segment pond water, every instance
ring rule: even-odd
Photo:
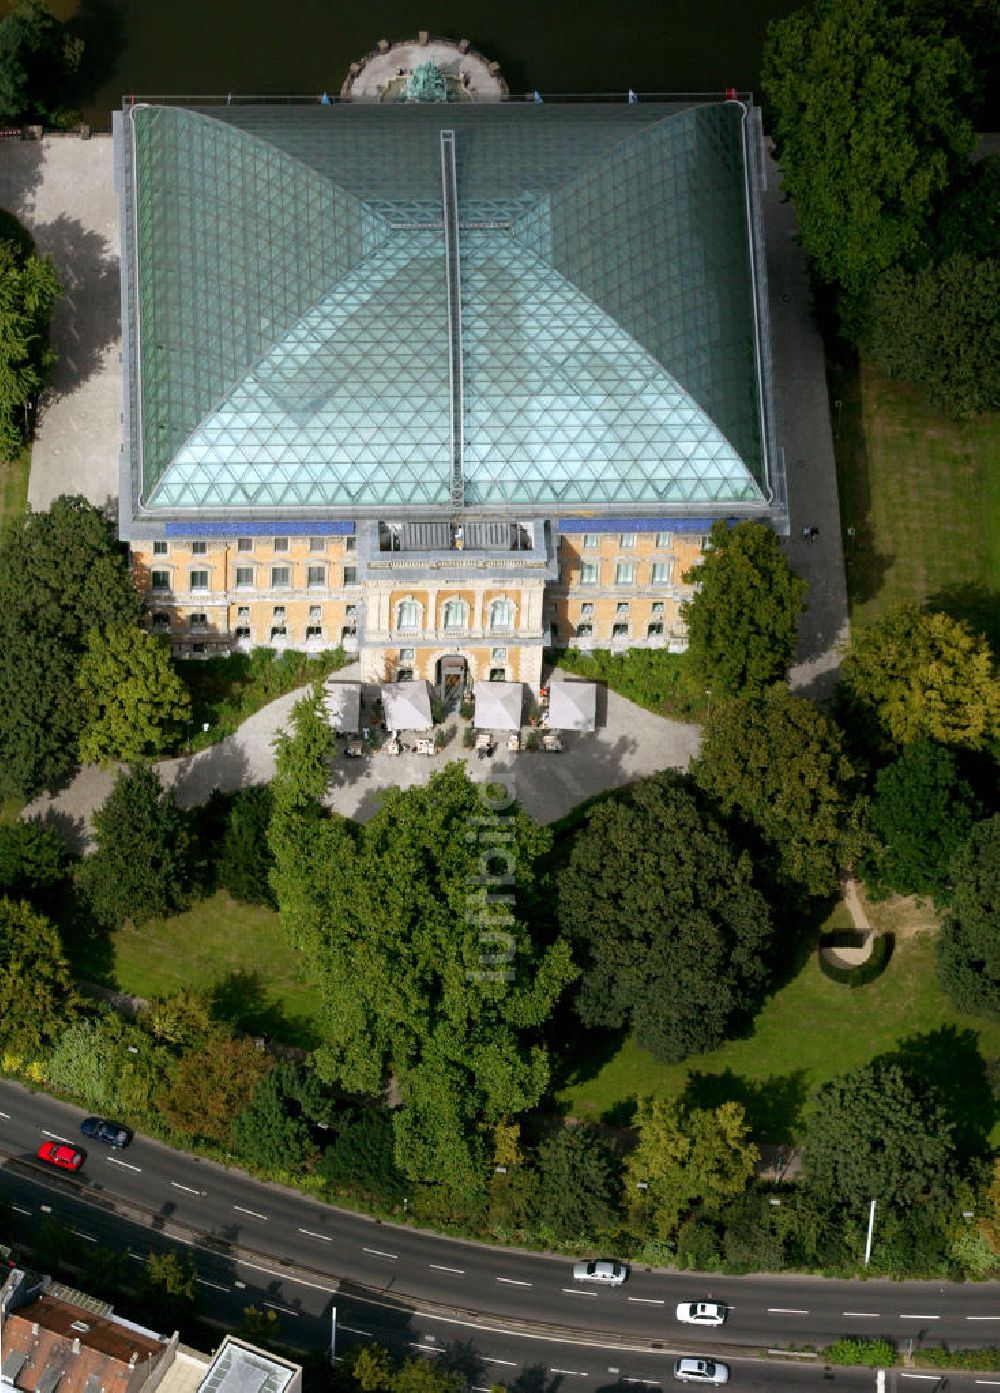
[[[307,94],[338,90],[350,62],[364,56],[380,38],[411,38],[422,28],[454,38],[467,37],[489,58],[498,60],[514,94],[536,88],[543,92],[720,91],[727,86],[757,88],[764,31],[769,20],[790,13],[799,0],[534,0],[423,0],[416,6],[397,0],[299,0],[288,6],[270,0],[78,0],[56,0],[62,15],[73,12],[86,33],[96,92],[86,112],[95,126],[105,127],[122,94]]]

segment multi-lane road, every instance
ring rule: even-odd
[[[569,1261],[455,1240],[354,1215],[139,1137],[121,1154],[86,1142],[87,1160],[77,1178],[63,1177],[31,1162],[41,1140],[58,1138],[80,1146],[79,1110],[8,1083],[0,1083],[0,1192],[13,1204],[16,1221],[27,1226],[48,1211],[68,1222],[81,1239],[129,1248],[138,1263],[155,1244],[180,1240],[196,1255],[205,1298],[219,1318],[235,1325],[247,1304],[271,1304],[287,1337],[302,1345],[324,1342],[331,1307],[337,1306],[340,1340],[375,1338],[429,1354],[449,1343],[470,1343],[484,1362],[481,1384],[504,1381],[529,1363],[557,1382],[660,1384],[677,1352],[716,1352],[733,1365],[734,1381],[744,1388],[812,1388],[821,1381],[846,1388],[875,1388],[874,1375],[801,1364],[761,1363],[761,1352],[792,1346],[822,1346],[843,1335],[886,1336],[898,1345],[945,1342],[964,1346],[1000,1344],[1000,1286],[927,1283],[839,1282],[799,1277],[708,1277],[635,1269],[624,1289],[594,1290],[573,1283]],[[675,1321],[675,1303],[710,1296],[727,1301],[732,1313],[722,1330],[695,1333]],[[885,1386],[934,1389],[936,1378],[896,1371]],[[949,1387],[1000,1386],[999,1375],[951,1382]]]

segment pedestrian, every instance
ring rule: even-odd
[[[820,537],[820,531],[818,527],[812,526],[809,530],[809,540],[814,541]]]
[[[811,529],[807,526],[803,526],[801,532],[802,538],[809,541],[811,534]]]

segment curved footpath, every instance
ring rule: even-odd
[[[523,808],[541,823],[553,822],[590,797],[665,768],[686,768],[699,747],[699,727],[658,717],[613,692],[599,690],[599,729],[592,735],[567,735],[563,754],[499,752],[491,761],[483,761],[461,745],[461,721],[448,721],[457,731],[448,746],[435,757],[372,755],[359,760],[338,757],[328,804],[339,812],[365,822],[377,810],[383,788],[425,784],[444,764],[457,758],[469,764],[472,777],[481,779],[491,772],[507,780]],[[274,701],[247,719],[233,735],[194,755],[160,762],[157,766],[165,787],[173,788],[179,804],[189,807],[205,803],[215,787],[227,793],[274,777],[274,742],[278,732],[286,728],[292,708],[307,689],[303,687]],[[80,850],[90,845],[90,816],[105,800],[113,784],[114,772],[91,765],[83,767],[71,783],[56,795],[39,797],[25,807],[23,817],[56,818],[71,845]],[[359,680],[359,665],[353,664],[336,673],[338,680]]]

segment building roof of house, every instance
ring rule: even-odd
[[[130,375],[130,447],[141,505],[152,513],[455,507],[491,509],[760,505],[767,495],[766,334],[760,326],[760,256],[755,249],[753,113],[743,102],[696,104],[223,105],[200,109],[137,102],[122,117],[127,358]]]
[[[109,1393],[125,1393],[133,1376],[133,1368],[165,1353],[166,1342],[127,1322],[45,1293],[18,1307],[7,1316],[3,1328],[4,1373],[17,1389],[32,1393],[91,1393],[96,1389]]]

